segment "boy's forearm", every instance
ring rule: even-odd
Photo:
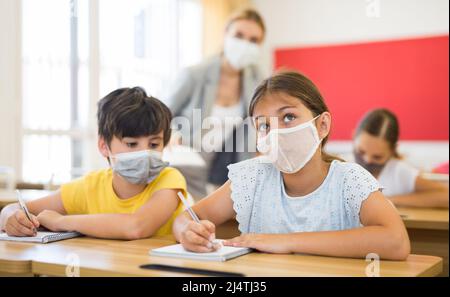
[[[129,239],[137,239],[140,230],[136,230],[137,227],[132,216],[127,214],[97,214],[93,215],[76,215],[62,216],[59,225],[60,229],[67,231],[76,231],[88,236],[100,238]]]
[[[385,259],[402,260],[407,257],[410,251],[409,239],[401,231],[397,232],[388,231],[384,226],[369,226],[360,228],[340,231],[314,232],[296,233],[287,235],[284,244],[288,245],[290,250],[294,253],[299,253],[314,254],[328,256],[363,258],[370,253],[375,253],[381,258]]]

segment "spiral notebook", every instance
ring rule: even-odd
[[[223,262],[249,253],[253,250],[249,248],[222,246],[216,251],[208,253],[197,253],[188,251],[183,248],[181,244],[176,244],[168,246],[151,250],[150,253],[151,256],[170,257],[190,259],[194,260],[213,261],[218,261]]]
[[[0,241],[10,241],[20,242],[43,243],[48,243],[63,240],[81,236],[81,234],[77,232],[52,232],[38,231],[36,236],[30,237],[21,237],[9,236],[3,232],[0,233]]]

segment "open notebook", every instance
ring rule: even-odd
[[[0,241],[10,241],[23,242],[44,243],[48,243],[61,240],[68,239],[76,237],[81,236],[81,234],[77,232],[52,232],[38,231],[36,236],[32,237],[21,237],[9,236],[5,233],[4,232],[0,232]]]
[[[251,248],[231,247],[222,245],[220,249],[214,252],[206,253],[197,253],[188,251],[183,248],[181,244],[172,245],[151,250],[149,255],[153,256],[170,257],[183,258],[195,260],[214,261],[219,261],[223,262],[246,254],[251,252]]]

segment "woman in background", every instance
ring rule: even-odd
[[[191,131],[179,131],[183,133],[190,133],[189,137],[183,138],[187,135],[180,134],[183,139],[194,141],[188,144],[202,150],[202,156],[206,163],[206,170],[178,168],[186,175],[189,190],[194,197],[204,197],[206,193],[206,185],[216,188],[227,181],[227,165],[253,157],[255,142],[253,134],[246,129],[244,123],[252,93],[257,84],[263,79],[263,75],[257,66],[260,55],[260,48],[265,36],[266,30],[263,19],[255,10],[246,9],[231,16],[226,26],[223,52],[209,59],[198,65],[185,69],[177,81],[176,85],[168,99],[169,106],[175,117],[180,116],[188,119],[191,126]],[[193,109],[201,110],[201,118],[202,122],[209,117],[216,124],[206,132],[209,140],[204,137],[196,137],[202,130],[201,123],[195,125]],[[180,139],[172,139],[172,144],[182,143]],[[198,145],[198,139],[203,143]],[[244,148],[239,151],[235,148]],[[235,135],[244,136],[239,138]]]
[[[421,177],[419,170],[411,166],[401,158],[397,151],[399,136],[399,124],[396,116],[388,110],[384,109],[376,109],[366,114],[357,127],[354,136],[354,151],[355,161],[372,173],[384,188],[383,192],[396,206],[431,207],[449,208],[449,197],[448,188],[444,184]]]

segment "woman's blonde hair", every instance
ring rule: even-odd
[[[230,16],[226,24],[226,25],[225,29],[228,30],[231,25],[235,22],[241,20],[248,20],[253,21],[257,24],[259,25],[263,32],[263,36],[265,36],[266,32],[266,27],[263,19],[259,13],[255,10],[250,8],[248,8],[241,10],[237,11]]]

